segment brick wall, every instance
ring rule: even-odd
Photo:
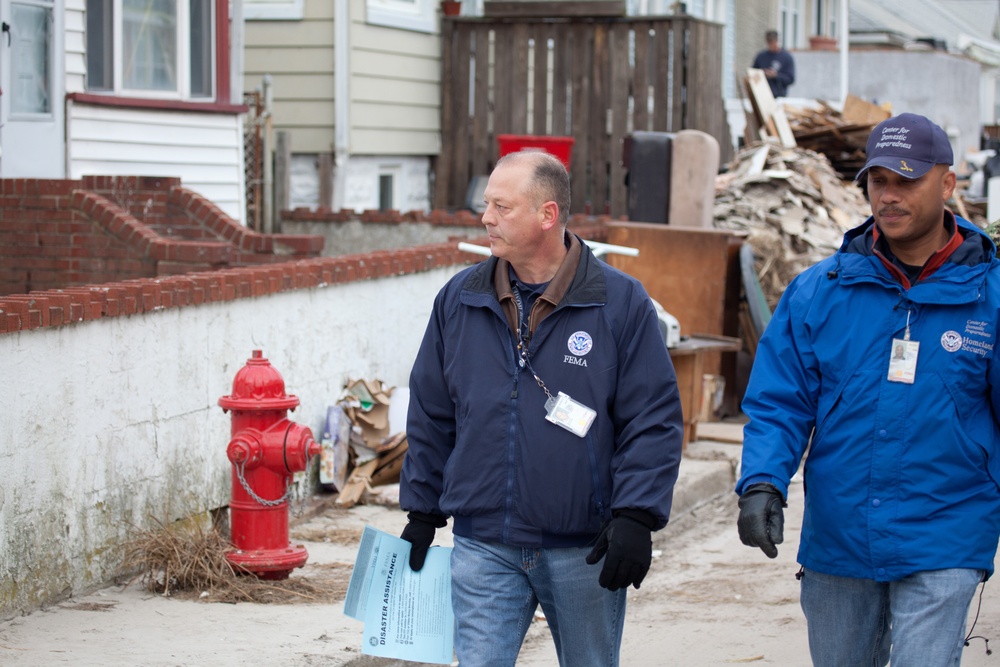
[[[256,233],[236,223],[210,202],[182,186],[177,178],[89,176],[79,180],[0,179],[0,294],[25,294],[35,291],[229,268],[236,266],[270,264],[321,255],[323,238],[304,235],[268,235]]]
[[[320,235],[324,238],[323,256],[335,256],[414,246],[442,242],[463,240],[482,236],[484,232],[481,216],[468,210],[448,211],[439,209],[430,212],[416,211],[405,212],[368,210],[358,213],[351,210],[332,211],[323,209],[313,210],[299,208],[281,213],[280,231],[284,233]]]
[[[477,261],[482,259],[459,250],[455,242],[449,242],[359,254],[291,260],[268,266],[243,267],[191,272],[180,275],[125,279],[118,278],[99,284],[73,286],[0,296],[0,334],[66,324],[105,317],[128,315],[166,308],[260,296],[285,291],[428,271],[435,268]],[[579,215],[570,219],[569,229],[586,239],[601,241],[606,239],[606,217],[595,218]]]
[[[364,223],[378,223],[395,224],[418,223],[426,222],[435,225],[453,227],[469,227],[482,228],[481,216],[469,210],[458,210],[453,212],[442,209],[436,209],[428,213],[420,211],[401,212],[397,210],[366,210],[359,214],[349,209],[334,211],[321,208],[316,210],[305,208],[298,208],[282,212],[281,217],[282,223],[307,222],[341,223],[358,220]]]

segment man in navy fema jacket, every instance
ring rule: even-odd
[[[741,540],[774,558],[783,536],[783,509],[790,482],[804,456],[805,508],[798,555],[801,605],[807,620],[811,658],[815,666],[877,665],[947,667],[960,664],[969,605],[979,583],[992,573],[1000,526],[1000,374],[996,346],[1000,301],[1000,266],[990,237],[944,208],[956,185],[951,147],[945,131],[925,117],[906,112],[876,125],[867,142],[867,162],[857,177],[866,181],[872,217],[846,234],[839,252],[798,275],[785,291],[760,341],[742,408],[749,418],[744,434],[738,527]]]
[[[452,603],[456,621],[455,650],[462,667],[512,667],[539,603],[549,623],[561,665],[575,667],[618,665],[628,586],[639,587],[651,563],[651,533],[667,524],[682,448],[681,406],[672,364],[650,299],[638,281],[598,260],[578,237],[566,230],[570,201],[570,178],[561,162],[547,153],[522,151],[500,158],[488,181],[483,218],[493,257],[455,275],[437,295],[425,336],[411,373],[407,429],[409,447],[401,475],[400,504],[410,519],[401,536],[412,543],[410,567],[419,571],[437,529],[453,518]]]

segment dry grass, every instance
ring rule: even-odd
[[[154,527],[149,529],[133,528],[133,534],[125,547],[123,567],[126,571],[139,573],[132,581],[139,579],[147,589],[163,595],[219,602],[293,603],[298,602],[330,602],[331,589],[327,586],[317,586],[303,578],[290,578],[282,580],[260,580],[253,574],[237,572],[225,557],[226,552],[232,547],[216,526],[207,529],[193,522],[168,526],[157,519],[153,519]]]

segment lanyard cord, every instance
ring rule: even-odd
[[[512,289],[518,313],[518,337],[517,352],[519,357],[518,362],[521,368],[526,368],[532,375],[538,385],[544,392],[549,400],[553,399],[553,397],[543,381],[531,366],[528,354],[528,347],[531,337],[531,333],[528,329],[527,319],[524,312],[524,305],[518,288],[515,283]]]

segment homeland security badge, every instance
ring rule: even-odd
[[[593,346],[593,340],[590,334],[584,331],[577,331],[570,336],[567,342],[567,346],[570,353],[569,355],[564,355],[564,363],[580,366],[587,367],[587,361],[582,358],[590,352]]]

